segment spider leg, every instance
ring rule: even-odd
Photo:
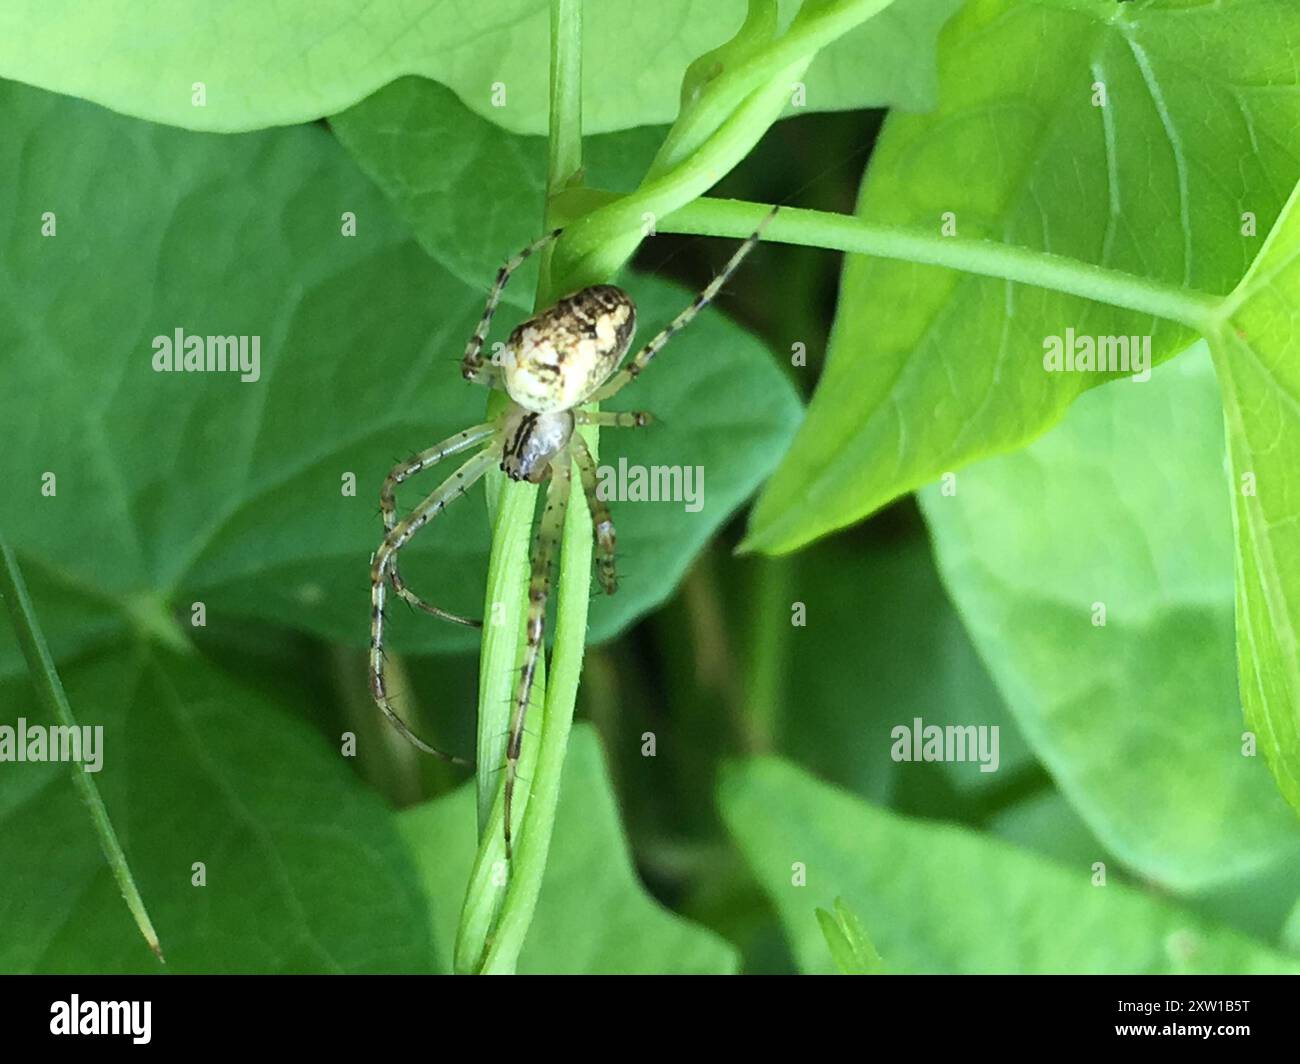
[[[408,461],[400,463],[391,470],[381,489],[380,502],[386,533],[392,532],[397,523],[395,492],[397,487],[406,480],[452,455],[464,451],[490,436],[495,429],[495,424],[486,423],[468,429],[449,438],[418,454]],[[435,617],[469,627],[482,628],[482,620],[465,618],[425,602],[407,588],[400,575],[396,557],[389,564],[389,578],[395,592],[408,603]]]
[[[504,790],[504,830],[506,859],[512,859],[512,806],[525,723],[537,666],[544,647],[545,615],[551,580],[551,571],[557,546],[561,536],[570,493],[572,473],[566,447],[552,465],[552,479],[547,491],[545,507],[535,541],[530,582],[524,658],[516,691],[506,754]]]
[[[497,449],[489,446],[470,458],[408,515],[393,526],[374,555],[371,566],[372,604],[370,655],[371,691],[377,705],[400,734],[420,750],[448,761],[465,763],[460,759],[439,751],[416,736],[396,712],[388,699],[384,674],[383,628],[385,599],[392,567],[400,550],[422,528],[452,501],[464,494],[500,458]]]
[[[580,410],[575,412],[577,425],[594,425],[602,427],[644,427],[652,423],[654,419],[650,413],[642,411],[626,412],[598,411],[590,411]]]
[[[614,395],[632,381],[636,379],[660,350],[714,299],[725,284],[756,245],[764,228],[776,214],[777,208],[773,208],[756,229],[741,245],[720,272],[670,324],[644,346],[627,364],[584,400],[589,402],[602,401]]]
[[[531,255],[559,237],[562,229],[556,229],[539,238],[522,250],[499,269],[488,297],[484,312],[474,333],[467,345],[462,361],[462,374],[466,380],[494,387],[501,381],[499,368],[485,361],[482,356],[482,350],[491,322],[509,278]]]
[[[585,441],[580,434],[574,433],[570,442],[593,524],[593,532],[598,561],[598,577],[605,594],[613,595],[617,589],[617,579],[615,557],[616,532],[607,504],[597,495],[598,475],[596,463]]]

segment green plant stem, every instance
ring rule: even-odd
[[[655,174],[673,167],[692,154],[740,109],[745,99],[765,85],[774,87],[778,95],[787,97],[801,72],[788,76],[787,68],[811,59],[819,50],[891,5],[895,0],[834,0],[813,11],[801,12],[785,33],[757,53],[720,74],[708,87],[694,106],[685,111],[669,132],[656,157],[650,173]]]
[[[477,769],[480,844],[457,937],[455,967],[462,972],[513,973],[535,908],[551,840],[564,756],[573,715],[585,641],[591,574],[590,519],[580,490],[567,512],[561,551],[552,675],[540,667],[534,686],[515,804],[518,825],[513,862],[504,862],[502,769],[527,607],[528,550],[538,487],[511,482],[499,475],[487,488],[496,499],[481,661]],[[554,228],[551,203],[558,194],[574,185],[582,171],[581,62],[581,0],[551,0],[551,89],[546,228]],[[543,257],[535,306],[550,305],[572,281],[553,269],[554,255]],[[598,431],[583,430],[594,454],[598,445]]]
[[[764,240],[824,248],[944,267],[1058,291],[1179,322],[1204,333],[1211,330],[1222,298],[1052,254],[988,240],[965,239],[870,222],[848,215],[797,208],[783,208],[764,232]],[[660,230],[673,233],[745,238],[772,209],[769,204],[717,199],[700,199],[685,205],[660,221]]]
[[[603,202],[590,212],[567,231],[563,254],[566,271],[578,284],[592,283],[616,274],[633,253],[642,239],[653,229],[662,228],[658,220],[677,211],[712,187],[748,154],[779,114],[787,95],[789,81],[800,76],[813,59],[808,55],[783,72],[771,85],[754,93],[701,147],[667,174],[646,180],[634,193]]]
[[[698,97],[687,101],[639,188],[627,196],[587,201],[590,209],[582,213],[559,211],[574,222],[557,254],[563,259],[563,272],[575,287],[605,280],[618,272],[645,236],[659,227],[658,219],[688,205],[743,160],[785,109],[794,84],[801,80],[820,49],[888,7],[894,0],[832,0],[800,13],[784,34],[727,66],[701,86]],[[730,45],[740,45],[766,22],[757,3],[751,3],[750,15],[735,41],[717,51],[737,55]]]
[[[504,764],[515,663],[519,655],[521,627],[515,605],[525,598],[528,578],[527,553],[537,489],[535,484],[513,484],[497,473],[498,488],[493,516],[492,542],[484,608],[484,624],[479,682],[476,759],[476,788],[480,842],[487,836],[492,807],[500,788],[500,768]],[[494,494],[489,482],[489,499]]]
[[[513,973],[535,910],[551,842],[565,756],[567,750],[585,647],[591,576],[592,538],[588,511],[579,490],[567,512],[561,554],[555,640],[539,737],[535,740],[538,751],[504,904],[481,971],[484,975]],[[595,433],[584,431],[595,456]]]
[[[39,698],[52,718],[68,729],[78,727],[43,635],[16,558],[8,544],[0,537],[0,593],[6,601],[16,634]],[[72,764],[72,774],[74,783],[88,809],[102,848],[124,900],[148,946],[161,962],[164,958],[159,941],[101,797],[89,774],[77,763]]]
[[[582,0],[553,0],[550,11],[551,65],[548,153],[548,194],[552,195],[578,181],[582,168],[582,103],[581,92]]]
[[[941,236],[932,232],[865,221],[855,216],[784,206],[764,231],[763,240],[939,266],[1070,294],[1181,323],[1204,335],[1213,335],[1223,316],[1225,297],[1160,282],[1066,257],[993,241]],[[659,232],[745,239],[772,210],[772,204],[701,197],[672,210],[658,221]],[[624,206],[640,193],[621,195],[598,189],[581,189],[565,194],[556,204],[558,218],[591,213],[617,201],[623,214],[633,213]]]
[[[477,792],[480,836],[485,834],[505,755],[514,667],[519,654],[522,613],[516,607],[524,602],[528,574],[527,552],[537,492],[537,485],[510,482],[497,471],[486,480],[493,531],[485,609],[485,631],[481,657],[477,758]],[[551,200],[573,184],[582,169],[581,59],[581,0],[551,0],[551,56],[550,137],[548,143],[548,190],[544,228],[554,228]],[[551,249],[546,249],[534,306],[541,307],[551,300]],[[504,396],[494,392],[488,415],[499,413],[505,406]]]

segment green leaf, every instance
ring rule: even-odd
[[[6,525],[58,654],[77,651],[159,608],[205,602],[209,630],[259,617],[357,645],[368,639],[368,557],[382,536],[377,507],[380,482],[394,461],[484,419],[485,393],[462,382],[455,364],[480,313],[490,274],[473,290],[424,256],[390,208],[323,129],[308,127],[232,137],[187,134],[114,116],[95,107],[16,86],[0,88],[10,132],[0,149],[0,183],[16,191],[0,227],[8,257],[0,299],[0,420],[8,429],[0,470],[14,503]],[[608,465],[703,467],[703,507],[687,513],[684,503],[613,502],[625,572],[619,594],[592,605],[592,638],[607,638],[668,595],[697,550],[767,474],[794,431],[799,402],[763,347],[720,313],[709,313],[683,334],[626,396],[627,407],[652,410],[661,420],[646,431],[607,432],[601,456]],[[478,494],[442,517],[402,555],[411,587],[449,608],[477,614],[485,581],[488,529]],[[261,337],[260,378],[245,384],[229,373],[155,373],[153,337],[188,333]],[[398,615],[392,628],[397,649],[468,649],[478,636],[428,618]],[[679,287],[635,275],[626,283],[640,304],[643,335],[667,322],[691,297]],[[439,482],[435,472],[402,492],[404,506]],[[357,236],[341,236],[342,212],[356,214]],[[45,211],[57,215],[57,236],[40,236]],[[46,472],[57,474],[57,494],[41,495]],[[343,493],[345,475],[356,475],[356,495]],[[17,655],[0,641],[11,670]]]
[[[547,149],[545,138],[510,133],[474,113],[441,83],[405,76],[330,119],[331,129],[364,172],[383,190],[429,254],[472,288],[485,288],[505,256],[535,240],[545,206]],[[583,138],[583,169],[587,184],[616,191],[633,189],[651,161],[665,130],[659,126]],[[523,311],[532,309],[534,290],[530,263],[505,291],[504,299]]]
[[[520,958],[519,972],[532,974],[733,973],[739,961],[733,948],[716,935],[664,909],[646,894],[632,867],[597,737],[591,727],[578,725],[571,735],[552,845],[533,927]],[[430,899],[430,921],[439,956],[450,957],[457,917],[476,850],[474,797],[470,784],[455,793],[401,814],[399,819]]]
[[[1300,9],[1288,0],[1195,5],[1170,0],[1142,5],[1080,1],[1067,11],[1010,0],[975,0],[946,29],[941,40],[941,107],[931,115],[892,115],[873,155],[860,198],[859,215],[872,222],[916,227],[938,234],[949,211],[958,236],[1018,245],[1214,294],[1232,290],[1260,248],[1261,237],[1243,235],[1243,213],[1252,212],[1264,234],[1300,176],[1300,160],[1288,147],[1300,122],[1300,75],[1282,43],[1300,36]],[[1065,334],[1150,337],[1155,362],[1181,351],[1195,336],[1189,328],[1046,290],[939,268],[851,256],[846,265],[827,365],[801,432],[754,509],[748,543],[769,552],[788,552],[967,462],[1022,445],[1055,424],[1078,394],[1116,374],[1044,371],[1044,339]],[[1093,106],[1098,82],[1105,84],[1106,105]]]
[[[1291,960],[1248,938],[1205,921],[1170,903],[1116,883],[1094,888],[1089,865],[1062,866],[962,828],[900,817],[854,798],[777,759],[761,758],[731,766],[720,783],[722,813],[746,860],[777,909],[802,971],[824,973],[835,970],[815,914],[816,906],[838,896],[862,917],[892,972],[984,974],[1246,972],[1300,972],[1300,961]],[[800,870],[800,865],[807,885],[794,885]]]
[[[1296,457],[1300,452],[1300,262],[1300,189],[1299,185],[1257,261],[1225,307],[1223,324],[1211,341],[1222,389],[1232,466],[1232,493],[1237,553],[1237,651],[1245,712],[1286,798],[1300,811],[1300,648],[1296,645],[1300,621],[1300,484],[1296,476]]]
[[[1062,424],[1023,451],[989,460],[958,474],[952,495],[930,487],[921,496],[944,578],[978,648],[1033,747],[1099,840],[1141,875],[1181,891],[1241,877],[1300,849],[1300,827],[1268,779],[1263,759],[1244,756],[1233,638],[1232,540],[1224,478],[1223,432],[1213,371],[1202,347],[1140,382],[1120,381],[1081,397]]]
[[[434,968],[422,894],[392,814],[353,774],[341,752],[278,704],[191,656],[122,645],[62,670],[82,726],[102,727],[102,770],[95,776],[165,948],[169,972],[422,972]],[[0,863],[0,972],[156,971],[157,966],[125,910],[81,804],[67,782],[65,765],[17,763],[0,772],[0,849],[23,857]],[[45,723],[26,679],[0,683],[5,725]],[[192,885],[200,861],[207,885]]]
[[[430,0],[415,9],[394,0],[358,8],[351,0],[283,0],[275,4],[222,4],[206,12],[200,28],[185,5],[142,5],[126,0],[102,0],[91,8],[68,0],[13,0],[0,13],[0,75],[97,102],[120,112],[186,128],[227,132],[298,123],[343,110],[400,75],[416,74],[442,81],[482,116],[514,132],[543,133],[547,118],[548,5],[538,0],[481,0],[469,6],[453,0]],[[668,122],[676,113],[682,72],[693,59],[730,37],[743,20],[745,5],[739,0],[702,5],[689,0],[664,0],[652,6],[631,0],[605,0],[585,7],[584,125],[590,133]],[[957,0],[911,0],[892,7],[829,48],[807,78],[807,110],[834,110],[894,104],[915,108],[927,106],[933,95],[932,40]],[[786,21],[799,7],[795,0],[784,0]],[[204,103],[196,106],[195,85],[203,83]]]

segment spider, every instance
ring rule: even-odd
[[[522,250],[498,271],[482,316],[466,348],[461,365],[465,380],[505,391],[511,402],[496,419],[466,429],[392,468],[381,489],[381,508],[386,534],[371,563],[370,686],[379,709],[402,736],[424,752],[452,762],[466,763],[422,741],[395,712],[387,693],[384,671],[385,603],[389,586],[402,599],[432,616],[475,628],[482,624],[426,602],[405,586],[398,567],[398,552],[452,501],[465,494],[495,463],[513,481],[550,482],[532,552],[523,665],[514,691],[505,762],[504,826],[506,861],[512,858],[512,805],[526,718],[538,662],[543,651],[545,618],[553,565],[576,470],[592,520],[599,583],[607,595],[616,592],[615,529],[607,506],[597,493],[597,465],[577,426],[644,427],[652,418],[645,412],[591,412],[581,407],[613,397],[643,372],[656,354],[712,300],[756,244],[775,209],[742,244],[712,282],[670,323],[620,369],[636,327],[636,304],[626,291],[609,283],[590,286],[564,298],[516,327],[498,357],[486,361],[481,351],[508,279],[530,256],[558,238],[563,230],[552,230]],[[480,447],[404,518],[398,518],[394,493],[401,483],[447,458]]]

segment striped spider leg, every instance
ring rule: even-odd
[[[558,238],[563,230],[557,228],[540,237],[522,250],[499,269],[488,297],[484,311],[476,328],[467,344],[462,360],[462,375],[466,380],[496,389],[502,388],[500,367],[483,359],[482,350],[494,315],[510,277],[533,254]]]
[[[381,490],[380,504],[386,533],[391,533],[398,523],[395,494],[396,488],[406,480],[450,456],[468,449],[492,435],[497,430],[494,424],[486,423],[464,431],[416,455],[408,461],[396,465],[390,472]],[[395,592],[406,602],[432,616],[468,627],[482,628],[482,620],[466,618],[426,602],[410,590],[401,578],[395,555],[388,568],[389,580]]]
[[[463,495],[499,460],[499,452],[494,437],[493,442],[467,460],[405,517],[393,523],[371,561],[371,585],[372,599],[370,653],[370,682],[372,695],[384,715],[402,736],[422,751],[448,761],[465,763],[460,759],[436,749],[416,736],[396,712],[389,699],[385,680],[384,631],[386,593],[395,572],[398,553],[413,537],[451,502]],[[443,454],[465,449],[484,437],[471,430],[451,439],[457,443]],[[463,435],[473,437],[467,442],[461,442]],[[400,583],[394,583],[400,595]]]

